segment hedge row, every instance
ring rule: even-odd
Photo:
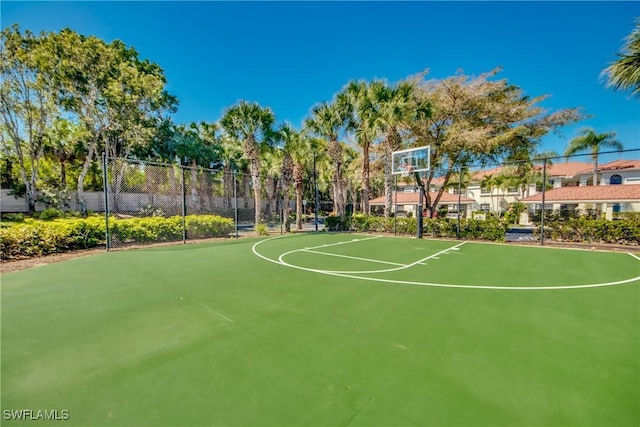
[[[405,235],[411,235],[416,233],[416,218],[397,218],[395,222],[393,218],[374,217],[361,214],[356,214],[342,219],[333,215],[325,219],[328,231],[343,231],[348,230],[362,232],[395,233]],[[495,218],[489,218],[485,220],[460,220],[460,236],[464,239],[474,239],[500,241],[504,240],[508,224]],[[456,219],[442,218],[438,219],[424,218],[423,225],[423,234],[435,237],[442,237],[457,238],[458,223]]]
[[[612,221],[601,219],[573,218],[545,222],[545,238],[565,242],[594,243],[604,243],[634,245],[640,245],[640,217],[632,217],[627,219]],[[355,214],[351,217],[341,218],[332,215],[325,220],[328,231],[347,231],[393,233],[411,235],[416,233],[416,218],[397,218],[394,227],[394,219]],[[460,238],[474,240],[504,241],[506,232],[510,225],[506,221],[490,217],[485,220],[461,219],[460,224]],[[425,236],[457,238],[458,223],[456,219],[442,218],[434,219],[424,218],[423,228]]]
[[[562,221],[545,222],[545,237],[554,240],[566,242],[595,243],[603,243],[633,245],[640,245],[640,217],[631,218],[622,220],[610,221],[600,219],[572,218]]]
[[[103,217],[91,217],[84,219],[59,219],[47,221],[28,219],[10,226],[4,223],[0,230],[0,257],[4,260],[27,258],[96,247],[105,244],[105,221]],[[110,218],[109,226],[114,240],[125,243],[141,243],[169,241],[182,239],[182,218],[177,216],[168,218],[156,217],[120,219]],[[233,223],[231,219],[210,215],[194,215],[185,217],[188,238],[193,239],[227,236],[233,229]]]

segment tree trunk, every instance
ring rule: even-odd
[[[289,206],[290,202],[289,197],[289,185],[283,181],[282,186],[283,195],[282,210],[282,216],[285,228],[285,232],[289,233],[291,230],[289,215]]]
[[[169,190],[171,211],[170,215],[175,215],[178,213],[182,214],[181,210],[181,206],[182,200],[178,198],[182,193],[181,188],[178,187],[176,178],[175,173],[175,166],[171,165],[167,167]]]
[[[230,209],[232,205],[231,203],[231,199],[233,192],[233,174],[229,166],[225,165],[223,172],[223,209]]]
[[[593,186],[597,186],[598,185],[598,181],[597,177],[598,175],[598,156],[599,155],[595,154],[593,156],[594,165],[593,174]]]
[[[400,149],[401,145],[401,138],[396,129],[392,128],[388,133],[384,151],[385,179],[385,205],[384,214],[385,218],[389,217],[393,208],[393,202],[392,198],[393,194],[393,189],[395,181],[395,177],[392,173],[392,152]]]
[[[198,183],[197,178],[197,164],[195,160],[192,160],[191,164],[190,175],[190,186],[191,202],[194,209],[198,207],[198,196],[197,187]]]
[[[24,160],[22,156],[22,152],[18,144],[16,144],[18,154],[20,169],[20,173],[24,184],[26,189],[26,193],[25,194],[27,202],[28,210],[29,214],[33,214],[35,211],[35,204],[36,194],[35,185],[32,181],[27,175],[27,173]]]
[[[363,148],[363,165],[362,176],[363,180],[362,201],[362,213],[368,216],[369,212],[370,179],[369,181],[370,170],[369,151],[370,145],[368,141],[365,141]]]
[[[89,144],[89,147],[87,155],[85,158],[81,172],[78,178],[77,185],[77,206],[84,217],[88,216],[87,215],[86,201],[84,198],[84,181],[87,174],[91,165],[95,151],[97,142],[94,138]],[[108,192],[108,187],[103,190]],[[104,171],[104,173],[108,173],[108,171]],[[116,203],[115,199],[113,203]],[[117,208],[117,204],[114,208]]]
[[[334,193],[334,210],[337,216],[343,217],[345,213],[344,184],[342,177],[342,148],[338,141],[330,141],[327,148],[327,152],[334,165],[333,187]]]
[[[272,213],[274,205],[275,197],[275,181],[272,177],[268,176],[265,181],[267,197],[266,203],[265,216],[269,222],[272,218]]]
[[[303,203],[303,167],[299,164],[295,164],[293,170],[295,186],[296,200],[296,230],[302,230]]]
[[[260,178],[260,162],[258,158],[255,158],[250,161],[251,176],[254,189],[254,196],[255,218],[255,224],[257,225],[263,223],[263,218],[261,206],[261,194],[262,186]]]
[[[243,195],[244,203],[244,209],[249,209],[250,189],[250,175],[243,173],[242,175],[243,179],[243,183],[244,191]]]
[[[66,164],[65,160],[61,159],[60,160],[60,165],[61,185],[61,189],[66,189],[67,182],[66,175]]]

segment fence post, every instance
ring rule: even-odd
[[[394,188],[395,192],[394,197],[395,195],[394,206],[394,236],[397,235],[397,223],[398,205],[398,201],[397,203],[398,197],[398,174],[394,175]]]
[[[319,196],[317,179],[316,162],[316,154],[314,150],[313,157],[313,168],[314,180],[315,202],[315,216],[314,220],[315,226],[315,230],[317,233],[318,229],[318,220],[319,200]],[[325,226],[326,228],[326,224],[325,222]]]
[[[110,237],[109,220],[108,190],[108,180],[107,157],[106,152],[102,152],[103,174],[103,187],[105,211],[105,236],[106,250],[109,251],[111,247]]]
[[[233,181],[234,203],[234,216],[235,234],[235,238],[238,239],[238,211],[237,190],[237,175],[235,169],[233,172]]]
[[[542,199],[542,203],[541,220],[540,225],[541,223],[541,246],[544,246],[545,232],[544,227],[545,207],[546,185],[546,169],[547,161],[546,157],[543,161],[543,166]]]
[[[186,244],[187,231],[186,228],[186,200],[185,181],[185,177],[184,168],[180,162],[179,164],[181,172],[181,190],[182,210],[181,214],[182,218],[182,230],[183,244]]]
[[[457,240],[460,240],[461,217],[461,192],[462,186],[461,188],[462,174],[462,167],[460,167],[459,170],[459,174],[458,178],[459,182],[458,189],[458,195],[457,216],[457,228],[456,232],[457,236]]]

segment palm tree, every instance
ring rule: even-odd
[[[377,123],[379,116],[379,106],[376,101],[375,94],[383,89],[387,85],[381,80],[376,80],[369,83],[364,81],[350,82],[338,96],[338,102],[347,113],[348,117],[347,128],[355,134],[356,140],[358,145],[362,151],[362,212],[368,215],[369,211],[370,185],[370,152],[371,146],[376,138],[379,130]]]
[[[285,231],[290,233],[289,210],[289,189],[293,179],[294,162],[292,156],[293,147],[295,146],[299,135],[291,125],[285,122],[280,128],[277,133],[277,138],[283,142],[282,152],[282,159],[280,173],[282,185],[283,204],[282,213],[284,220]]]
[[[494,208],[494,189],[499,188],[502,183],[502,178],[498,175],[488,174],[482,178],[481,184],[481,188],[485,188],[489,190],[489,195],[491,203],[491,211],[494,211],[493,206]]]
[[[392,207],[392,188],[394,179],[391,173],[391,162],[392,152],[402,148],[402,138],[400,132],[402,127],[406,127],[406,124],[417,118],[425,118],[430,116],[431,108],[428,102],[418,100],[415,90],[415,84],[405,80],[394,87],[383,85],[377,85],[372,88],[375,101],[379,108],[376,120],[376,125],[385,135],[382,145],[382,155],[385,168],[385,217],[389,217]]]
[[[282,166],[283,154],[282,150],[278,147],[272,147],[264,146],[261,155],[261,173],[266,195],[265,212],[267,221],[272,221],[272,212],[278,209],[277,197],[279,186],[281,166]]]
[[[601,74],[608,77],[607,85],[616,89],[627,90],[631,90],[631,94],[640,98],[640,18],[638,18],[635,26],[631,33],[626,39],[626,44],[623,48],[623,52],[618,55],[618,59],[607,67]]]
[[[346,112],[340,108],[343,106],[337,103],[331,104],[324,102],[313,107],[311,116],[305,120],[305,128],[310,132],[327,140],[327,154],[333,165],[333,188],[334,210],[336,214],[341,217],[345,215],[344,187],[345,183],[342,175],[344,162],[343,157],[343,146],[338,140],[339,134],[345,125],[347,118]]]
[[[223,135],[220,139],[220,154],[223,165],[223,207],[228,209],[232,207],[231,198],[234,193],[233,180],[237,178],[234,173],[245,169],[242,163],[242,150],[239,143],[231,138],[229,135]]]
[[[254,193],[255,219],[256,225],[262,223],[263,219],[261,205],[261,194],[262,188],[260,178],[260,168],[261,146],[265,144],[270,144],[273,132],[272,128],[275,121],[275,116],[270,108],[263,108],[257,103],[250,103],[246,101],[241,101],[240,103],[227,109],[220,121],[222,128],[231,136],[242,142],[244,157],[248,159],[250,163],[251,180],[253,185]]]
[[[578,152],[590,150],[594,163],[593,176],[593,184],[594,186],[598,185],[597,179],[598,167],[598,156],[601,148],[609,147],[619,151],[623,149],[622,143],[615,139],[616,133],[612,132],[596,134],[594,130],[590,128],[585,128],[580,131],[579,136],[571,140],[569,146],[563,156],[568,157]]]
[[[280,129],[277,136],[283,143],[283,156],[281,168],[281,172],[284,201],[283,199],[285,222],[285,230],[289,233],[290,227],[288,211],[289,205],[289,188],[293,182],[296,196],[296,230],[302,230],[304,178],[305,167],[313,153],[317,152],[317,147],[311,145],[311,139],[303,132],[296,131],[290,124],[286,123]]]

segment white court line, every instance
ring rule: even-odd
[[[383,237],[382,235],[378,235],[378,236],[369,237],[360,239],[354,239],[347,241],[335,242],[337,243],[318,245],[318,246],[301,249],[299,249],[299,251],[304,250],[310,250],[334,246],[351,243],[364,241],[368,240],[377,239]]]
[[[640,257],[637,256],[632,253],[628,253],[628,254],[637,259],[640,260]]]
[[[219,312],[211,307],[197,300],[195,300],[195,302],[209,310],[213,312],[219,316],[232,323],[234,323],[234,321],[223,314]]]
[[[306,252],[318,254],[330,256],[364,261],[376,263],[386,264],[400,266],[405,266],[406,264],[370,259],[337,254],[316,251],[308,249],[304,249],[303,252]]]
[[[398,284],[404,284],[420,286],[451,288],[476,289],[505,290],[517,290],[521,291],[534,290],[558,290],[577,289],[601,287],[612,286],[640,281],[640,276],[628,279],[612,282],[563,286],[548,286],[524,287],[481,285],[445,284],[438,283],[420,282],[387,279],[358,276],[337,272],[307,268],[286,263],[282,261],[278,260],[271,259],[259,253],[256,248],[261,244],[268,241],[279,238],[286,237],[286,235],[260,240],[252,246],[252,250],[255,255],[267,261],[284,266],[301,270],[334,276],[370,281]],[[629,253],[633,258],[640,259],[634,255]]]
[[[368,274],[390,272],[397,271],[409,268],[422,263],[430,259],[437,259],[437,256],[447,252],[451,250],[458,250],[459,247],[467,242],[462,242],[458,244],[426,257],[409,264],[396,264],[400,267],[378,270],[361,270],[355,271],[333,270],[315,270],[318,272],[329,272],[345,274]],[[290,265],[282,259],[286,256],[292,253],[303,251],[305,249],[300,249],[287,252],[281,255],[278,260],[281,264],[286,265]]]

